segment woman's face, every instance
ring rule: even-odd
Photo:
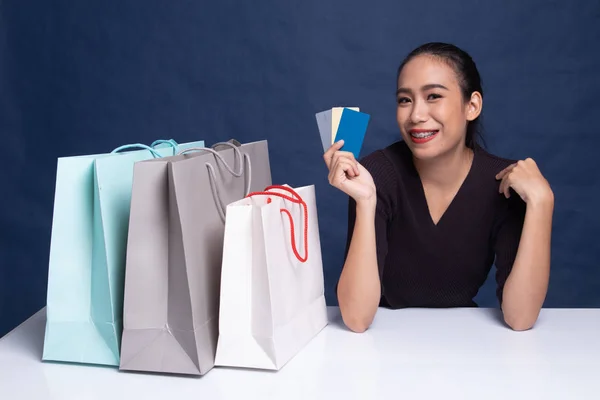
[[[417,159],[430,159],[444,154],[454,149],[465,146],[466,129],[468,121],[475,119],[479,114],[481,107],[481,95],[475,91],[467,102],[463,98],[455,71],[445,62],[428,55],[422,55],[414,58],[406,64],[399,75],[397,97],[397,121],[403,138]]]

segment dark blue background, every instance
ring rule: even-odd
[[[109,151],[122,144],[170,137],[182,142],[203,139],[209,144],[234,137],[242,142],[268,138],[274,182],[317,186],[328,303],[336,304],[333,289],[341,268],[346,229],[346,197],[328,185],[314,113],[335,106],[357,106],[372,116],[362,156],[399,138],[395,120],[395,76],[398,63],[411,49],[427,41],[450,41],[471,52],[485,81],[484,119],[489,150],[502,156],[518,158],[533,157],[551,183],[556,195],[551,282],[546,307],[600,307],[600,211],[599,163],[600,57],[600,2],[591,0],[485,2],[481,1],[378,1],[369,6],[363,1],[263,1],[53,0],[4,0],[0,6],[0,132],[4,149],[0,174],[0,336],[45,305],[56,157]],[[478,298],[482,306],[495,306],[492,281],[488,281]]]

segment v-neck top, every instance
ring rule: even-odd
[[[432,221],[421,180],[413,162],[412,153],[404,141],[399,141],[381,150],[375,151],[359,161],[372,175],[377,190],[377,202],[375,224],[378,268],[382,289],[381,305],[393,308],[416,307],[477,307],[474,299],[489,274],[492,265],[496,266],[497,299],[502,304],[502,290],[511,270],[518,249],[525,213],[525,202],[512,190],[509,199],[498,192],[500,182],[494,178],[496,174],[515,161],[493,155],[479,146],[474,147],[474,155],[470,169],[460,188],[437,224]],[[356,204],[350,197],[348,219],[347,254],[353,231],[356,215]]]

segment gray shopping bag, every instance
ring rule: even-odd
[[[261,190],[272,183],[267,142],[262,141],[241,145],[234,141],[216,145],[211,149],[136,163],[134,174],[128,240],[124,303],[124,325],[122,342],[120,370],[128,370],[203,375],[214,367],[218,330],[219,295],[226,206],[230,203],[243,198],[250,192]]]

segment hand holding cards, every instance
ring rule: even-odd
[[[334,107],[334,108],[317,113],[316,118],[324,151],[328,150],[332,144],[340,140],[344,140],[344,145],[342,150],[352,152],[358,160],[366,131],[370,118],[368,114],[360,112],[358,107]]]
[[[375,198],[376,188],[370,173],[357,161],[362,145],[369,119],[369,115],[358,111],[358,109],[336,108],[316,114],[317,121],[325,154],[324,159],[329,170],[329,183],[354,199],[357,203],[372,205],[376,203]],[[340,116],[336,123],[336,113]]]

